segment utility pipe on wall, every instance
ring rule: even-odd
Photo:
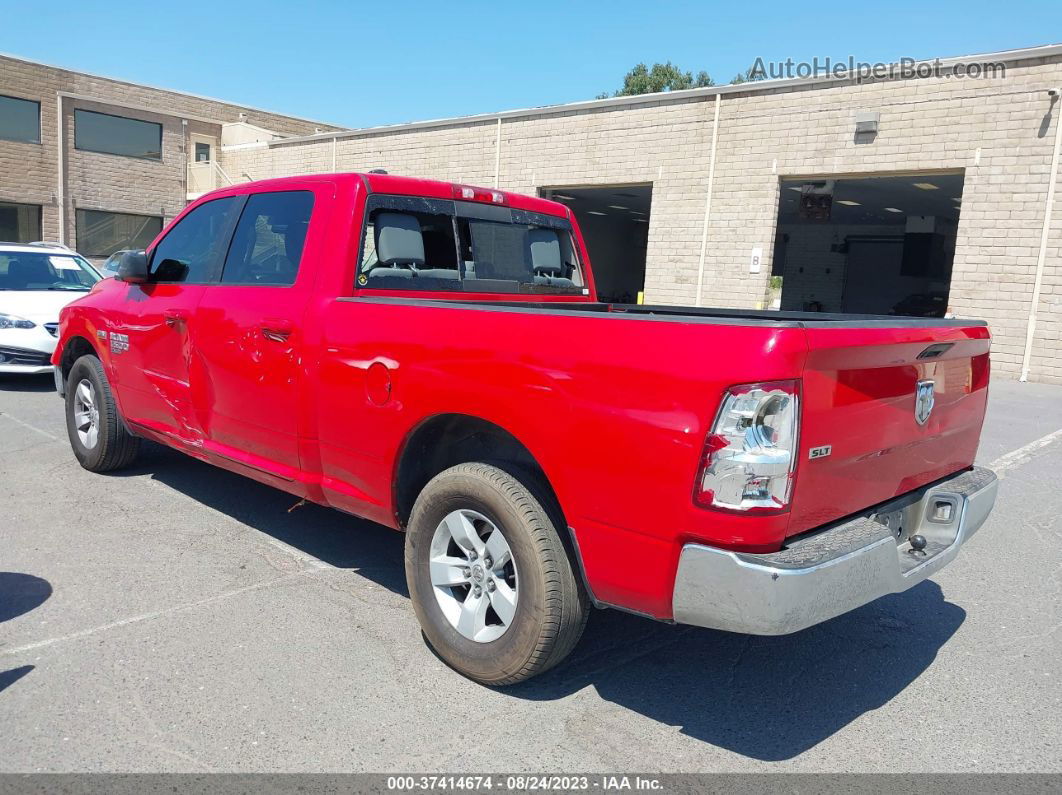
[[[185,159],[183,172],[182,189],[184,200],[187,201],[190,171],[193,161],[194,153],[187,119],[181,117],[182,133],[182,144],[184,149]],[[219,153],[215,152],[213,154],[215,163]]]
[[[57,192],[56,196],[57,200],[59,220],[58,241],[61,245],[66,243],[66,223],[64,177],[64,131],[63,108],[63,97],[62,92],[57,92]]]
[[[708,235],[710,223],[716,159],[716,153],[721,95],[717,93],[715,97],[715,104],[710,151],[710,163],[705,208],[702,231],[702,239],[699,258],[698,273],[695,300],[695,306],[701,306],[703,281]]]
[[[1020,379],[1023,383],[1028,380],[1037,319],[1037,313],[1041,292],[1050,232],[1060,153],[1062,146],[1062,118],[1055,117],[1055,136],[1044,216],[1033,289],[1027,325],[1027,332]],[[1062,89],[1055,88],[1049,92],[1055,112],[1059,110],[1059,99]]]
[[[498,117],[496,127],[496,140],[495,165],[494,188],[500,188],[500,165],[501,143],[501,133],[502,121],[501,117]]]

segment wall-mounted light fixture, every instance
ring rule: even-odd
[[[879,130],[879,120],[880,114],[877,112],[864,111],[855,113],[855,122],[854,143],[859,144],[864,144],[873,143]]]

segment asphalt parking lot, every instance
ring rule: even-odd
[[[400,534],[314,505],[293,510],[290,496],[158,447],[148,448],[135,470],[109,476],[93,475],[77,466],[66,441],[61,404],[47,378],[0,378],[0,771],[345,771],[504,772],[887,771],[1060,771],[1062,726],[1062,387],[995,381],[980,459],[1005,470],[995,514],[953,565],[928,582],[791,637],[755,638],[656,623],[614,611],[595,612],[582,643],[564,666],[516,688],[492,692],[445,668],[423,642],[406,595]]]

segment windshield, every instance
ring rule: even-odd
[[[83,257],[72,254],[58,254],[42,252],[10,252],[0,252],[0,290],[21,291],[40,291],[45,290],[86,292],[102,278],[99,274]]]

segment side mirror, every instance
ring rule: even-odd
[[[120,281],[131,283],[146,283],[149,279],[149,269],[147,257],[145,251],[126,251],[120,258],[115,278]]]

